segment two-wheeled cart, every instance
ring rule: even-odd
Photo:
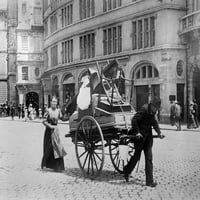
[[[83,175],[87,177],[94,178],[100,174],[103,168],[105,156],[105,148],[108,147],[108,149],[111,161],[114,167],[118,172],[122,173],[124,166],[134,152],[134,144],[128,140],[127,141],[128,133],[131,127],[131,119],[135,112],[131,104],[125,101],[119,93],[118,89],[120,76],[117,75],[119,68],[117,61],[114,61],[107,65],[103,72],[101,74],[97,69],[96,75],[92,74],[89,75],[91,94],[91,101],[89,107],[84,110],[79,109],[73,113],[69,119],[69,126],[70,130],[66,137],[71,137],[72,141],[75,145],[75,150],[78,163]],[[120,152],[120,148],[123,144],[128,146],[128,155],[126,159],[122,158]],[[97,78],[98,76],[99,84],[93,82],[98,79]]]

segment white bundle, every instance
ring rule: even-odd
[[[90,98],[91,93],[90,92],[89,79],[87,79],[89,78],[85,79],[79,91],[79,93],[77,97],[77,102],[78,108],[81,108],[79,109],[84,110],[88,108],[90,104],[91,100],[91,96]]]

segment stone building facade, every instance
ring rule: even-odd
[[[0,44],[0,104],[6,104],[7,102],[7,1],[3,1],[1,2],[0,3],[0,39],[1,37]]]
[[[187,8],[187,12],[180,20],[180,37],[185,45],[187,50],[186,52],[187,68],[186,67],[187,75],[187,104],[195,99],[196,99],[198,104],[200,105],[200,1],[198,0],[192,0],[194,1],[187,0],[186,3]]]
[[[186,5],[185,1],[179,0],[164,0],[160,1],[156,0],[123,0],[92,0],[88,1],[78,0],[68,1],[70,0],[54,1],[44,0],[44,72],[41,79],[43,90],[45,104],[49,104],[52,95],[57,95],[61,105],[65,102],[67,94],[73,95],[78,92],[80,80],[88,68],[104,67],[106,64],[115,59],[120,63],[125,79],[130,80],[125,82],[125,90],[123,92],[127,100],[131,102],[137,111],[143,103],[147,103],[150,99],[156,96],[160,97],[162,102],[162,109],[160,115],[161,121],[168,121],[169,117],[170,99],[174,98],[179,100],[184,109],[186,105],[186,47],[179,36],[179,29],[180,19],[185,16],[186,10]]]
[[[9,101],[18,104],[24,104],[27,106],[32,103],[35,108],[39,108],[43,101],[42,97],[41,88],[40,78],[43,72],[43,18],[42,0],[28,1],[30,0],[8,0],[8,63],[8,67],[9,73],[8,78],[9,86],[8,91]]]

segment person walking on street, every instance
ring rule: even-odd
[[[24,109],[24,115],[25,123],[28,119],[28,110],[26,106]]]
[[[181,131],[181,116],[182,110],[180,105],[178,101],[175,101],[175,124],[177,128],[177,131]]]
[[[10,105],[8,103],[7,107],[7,111],[5,112],[7,112],[7,116],[10,116]]]
[[[193,100],[194,104],[193,106],[194,112],[194,120],[198,129],[199,126],[198,118],[199,116],[198,109],[198,105],[196,101],[196,99]]]
[[[170,112],[170,122],[171,126],[174,126],[175,124],[175,110],[176,104],[175,106],[175,101],[171,101]]]
[[[155,187],[158,183],[154,182],[153,175],[153,164],[152,159],[153,157],[152,152],[153,142],[152,127],[154,128],[158,135],[161,139],[165,137],[164,136],[161,132],[158,123],[156,115],[161,104],[161,102],[159,98],[154,98],[149,104],[145,104],[141,109],[141,110],[136,113],[132,119],[132,128],[130,132],[130,134],[136,135],[136,139],[134,141],[135,150],[134,154],[131,158],[130,160],[124,168],[124,177],[127,182],[129,181],[129,177],[132,171],[140,159],[141,155],[141,152],[144,151],[145,161],[146,186]]]
[[[57,172],[63,171],[64,169],[64,159],[63,159],[66,154],[66,153],[62,144],[60,140],[59,131],[57,125],[59,117],[60,118],[62,118],[62,114],[60,110],[58,109],[57,108],[57,100],[54,96],[51,101],[51,106],[46,112],[44,115],[44,119],[43,123],[46,127],[44,137],[43,152],[43,156],[41,166],[42,170],[44,167],[52,169]]]
[[[194,112],[195,114],[194,107],[194,103],[195,102],[191,101],[189,107],[188,123],[187,126],[188,129],[194,128],[198,128],[197,127],[194,117]]]
[[[20,120],[21,116],[21,110],[22,108],[20,103],[18,106],[18,117]]]
[[[42,109],[40,107],[38,111],[39,113],[39,118],[41,121],[42,117]]]
[[[25,112],[24,104],[22,104],[21,110],[22,116],[22,120],[24,117],[24,110]]]
[[[12,120],[14,120],[15,112],[15,105],[12,105],[11,110],[11,116]]]

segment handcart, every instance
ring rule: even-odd
[[[69,134],[66,134],[66,137],[71,137],[72,141],[75,145],[75,150],[78,164],[84,176],[92,178],[98,177],[103,168],[105,157],[107,150],[115,170],[123,174],[123,168],[130,158],[130,157],[134,152],[134,144],[129,139],[129,131],[131,127],[131,119],[134,115],[135,111],[131,104],[124,99],[120,94],[118,89],[119,87],[121,76],[118,62],[115,60],[110,63],[100,72],[99,66],[94,73],[94,70],[89,73],[88,79],[89,81],[87,87],[89,87],[90,97],[90,105],[85,109],[78,108],[69,118]],[[126,158],[121,154],[122,149],[126,151]]]

